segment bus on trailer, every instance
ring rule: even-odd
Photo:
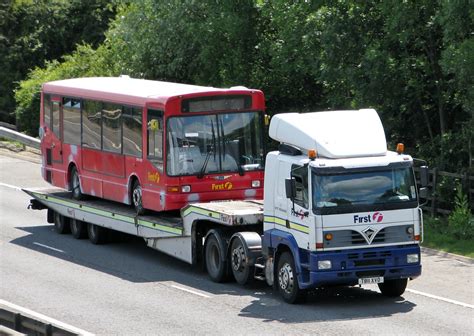
[[[72,191],[73,198],[80,199],[88,195],[133,205],[138,214],[143,214],[146,209],[157,211],[177,210],[191,202],[203,202],[217,200],[261,199],[263,195],[264,143],[263,134],[265,102],[262,91],[238,87],[224,89],[131,78],[127,76],[67,79],[45,83],[42,88],[40,126],[43,178],[52,185]]]

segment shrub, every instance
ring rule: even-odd
[[[469,239],[474,238],[474,218],[471,214],[469,203],[467,197],[463,192],[461,184],[458,184],[456,188],[457,190],[454,203],[455,203],[454,209],[448,218],[448,224],[450,230],[456,238],[463,239]]]

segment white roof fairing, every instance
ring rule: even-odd
[[[94,77],[67,79],[49,82],[43,84],[43,92],[68,96],[84,97],[92,99],[107,99],[126,102],[143,105],[146,102],[153,101],[166,103],[167,99],[172,97],[196,93],[236,91],[231,89],[225,89],[167,82],[132,78],[125,76],[120,77]],[[253,92],[256,90],[244,89],[239,88],[238,91],[244,91]]]
[[[371,109],[334,111],[299,113],[284,113],[275,115],[271,121],[269,133],[270,137],[277,141],[295,146],[303,150],[316,149],[319,156],[329,158],[343,158],[386,155],[387,147],[384,130],[380,119],[376,111]]]

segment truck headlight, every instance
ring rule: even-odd
[[[330,260],[319,260],[318,263],[318,269],[321,270],[331,269],[332,268],[332,264]]]
[[[418,263],[419,261],[419,254],[408,254],[407,257],[407,263]]]

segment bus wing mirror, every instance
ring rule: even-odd
[[[419,199],[422,200],[423,198],[423,201],[421,202],[419,201],[420,206],[425,206],[428,202],[428,198],[430,195],[428,188],[424,187],[422,187],[421,189],[420,187],[418,194],[419,192]]]
[[[429,170],[428,166],[421,166],[420,169],[420,183],[422,187],[427,187],[429,182]]]
[[[289,179],[285,179],[285,185],[286,197],[290,199],[294,199],[296,196],[296,180],[293,178],[287,178]]]

